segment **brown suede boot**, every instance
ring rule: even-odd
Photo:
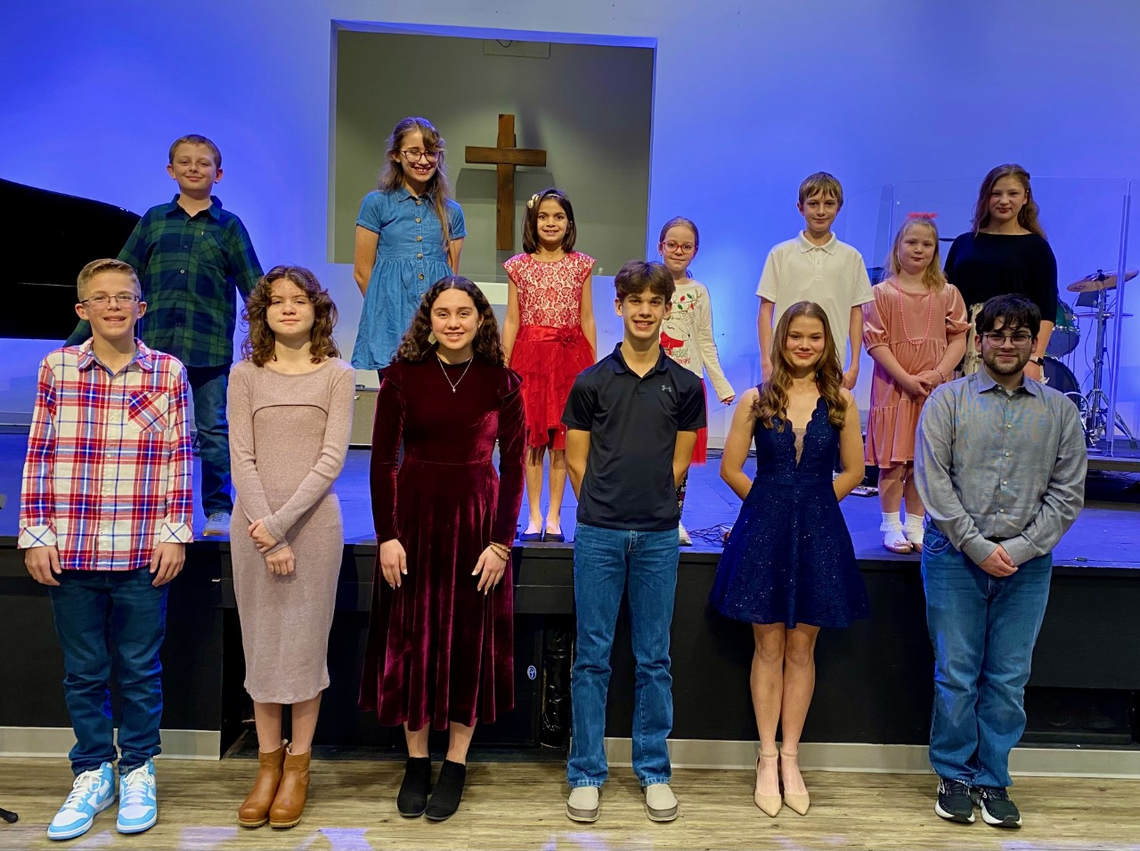
[[[303,754],[294,754],[286,749],[282,778],[269,813],[270,827],[280,829],[294,827],[300,822],[306,802],[309,782],[309,770],[311,753],[311,749]]]
[[[249,828],[258,828],[268,821],[270,808],[276,795],[281,780],[286,749],[284,740],[278,749],[269,753],[259,751],[259,768],[253,789],[239,808],[238,815],[240,825]]]

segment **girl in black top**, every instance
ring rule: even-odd
[[[973,221],[973,230],[957,237],[947,255],[945,270],[947,279],[958,288],[970,310],[971,324],[964,363],[966,374],[977,371],[979,361],[973,341],[975,308],[994,296],[1010,293],[1021,294],[1035,303],[1041,311],[1042,321],[1031,362],[1026,366],[1025,374],[1039,381],[1043,378],[1043,359],[1058,311],[1057,270],[1055,257],[1038,222],[1038,207],[1032,196],[1029,173],[1017,164],[1005,164],[992,169],[981,184]]]

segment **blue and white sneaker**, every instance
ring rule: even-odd
[[[47,835],[50,840],[65,840],[77,837],[85,833],[91,828],[95,815],[109,807],[115,800],[115,769],[111,762],[104,762],[99,768],[83,772],[75,777],[71,793],[48,826]]]
[[[154,773],[153,759],[148,759],[145,763],[121,777],[119,783],[119,806],[116,827],[117,831],[124,834],[142,833],[152,827],[157,821],[156,783]]]

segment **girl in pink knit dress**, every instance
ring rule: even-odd
[[[966,307],[959,291],[945,280],[939,257],[937,229],[931,214],[910,214],[898,232],[888,261],[889,276],[873,288],[874,300],[864,306],[864,345],[875,363],[865,447],[866,462],[880,467],[879,488],[884,548],[897,553],[921,552],[925,511],[912,479],[916,429],[923,403],[935,387],[953,377],[953,370],[964,354],[967,323]],[[899,516],[905,496],[905,524]]]
[[[565,448],[566,428],[560,421],[575,376],[596,361],[596,331],[592,307],[592,257],[573,250],[576,238],[573,207],[562,191],[552,188],[536,194],[528,201],[523,228],[523,252],[503,263],[509,276],[507,312],[503,330],[503,346],[508,365],[521,376],[527,435],[526,485],[529,513],[528,525],[519,540],[564,542],[559,516],[566,482]],[[543,457],[550,450],[550,503],[544,520],[540,504],[543,476]]]

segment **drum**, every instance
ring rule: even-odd
[[[1073,372],[1066,367],[1059,359],[1047,356],[1044,360],[1043,371],[1046,384],[1064,394],[1080,408],[1083,408],[1083,399],[1080,386]]]
[[[1059,299],[1054,329],[1047,347],[1047,354],[1056,357],[1067,355],[1077,347],[1080,337],[1080,330],[1077,324],[1074,312],[1067,303]]]

